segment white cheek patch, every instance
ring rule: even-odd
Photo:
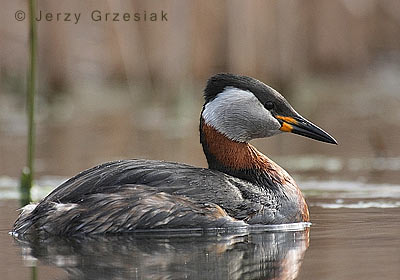
[[[242,103],[249,99],[256,98],[251,92],[238,89],[234,87],[226,87],[222,93],[219,93],[215,99],[205,105],[205,108],[202,115],[206,123],[216,128],[214,125],[218,124],[218,119],[223,115],[225,111],[232,109],[232,104],[238,103]]]
[[[269,111],[265,109],[256,96],[251,92],[232,87],[227,87],[223,92],[219,93],[215,99],[205,105],[202,116],[206,124],[211,126],[232,140],[240,142],[246,142],[252,139],[257,138],[270,136],[276,133],[275,130],[279,131],[280,125],[278,121],[273,117]]]

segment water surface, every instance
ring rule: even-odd
[[[138,234],[134,235],[72,239],[57,238],[38,240],[15,239],[7,233],[17,215],[18,200],[3,198],[0,202],[0,240],[2,249],[0,253],[2,279],[31,279],[33,274],[39,279],[249,279],[400,279],[400,273],[400,226],[400,185],[371,184],[339,181],[307,181],[300,182],[307,196],[311,214],[312,226],[306,230],[292,231],[264,231],[210,232],[204,234],[197,232],[183,234],[175,233]],[[12,197],[15,189],[10,186],[8,196]]]

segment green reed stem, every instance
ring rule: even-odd
[[[21,204],[25,205],[31,202],[31,190],[33,179],[34,170],[35,138],[35,121],[34,117],[36,77],[36,56],[37,38],[35,17],[36,11],[36,5],[35,0],[29,0],[29,59],[30,57],[28,73],[27,94],[27,105],[28,127],[27,161],[27,166],[23,169],[21,177]]]

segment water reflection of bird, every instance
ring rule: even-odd
[[[68,238],[56,236],[49,236],[44,239],[39,239],[34,236],[28,235],[21,236],[14,239],[21,248],[25,265],[34,266],[41,264],[59,267],[66,271],[68,279],[260,279],[291,280],[296,278],[299,272],[303,258],[309,243],[309,230],[296,232],[263,232],[247,234],[224,234],[195,236],[191,235],[181,236],[158,234],[113,235],[96,235]]]
[[[244,226],[251,224],[277,224],[303,222],[309,221],[308,207],[302,194],[295,182],[287,172],[248,143],[251,139],[268,137],[283,132],[290,132],[325,142],[337,143],[331,136],[298,114],[278,92],[258,80],[248,77],[229,74],[217,74],[209,79],[204,92],[205,101],[200,120],[200,140],[209,165],[208,169],[194,167],[177,163],[148,160],[125,160],[105,163],[85,171],[70,179],[55,189],[37,205],[32,204],[25,207],[14,225],[14,232],[20,234],[35,232],[63,235],[129,232],[144,229],[217,228]]]

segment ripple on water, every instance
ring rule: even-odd
[[[329,181],[307,181],[299,182],[300,188],[307,194],[311,196],[316,196],[320,198],[390,198],[396,200],[400,199],[400,185],[388,184],[375,184],[351,181],[344,181],[333,180]]]
[[[395,208],[400,207],[400,201],[391,202],[389,201],[359,201],[356,203],[344,203],[340,201],[338,203],[338,201],[335,203],[313,203],[312,206],[316,206],[329,209],[348,208],[355,209],[376,208]]]

